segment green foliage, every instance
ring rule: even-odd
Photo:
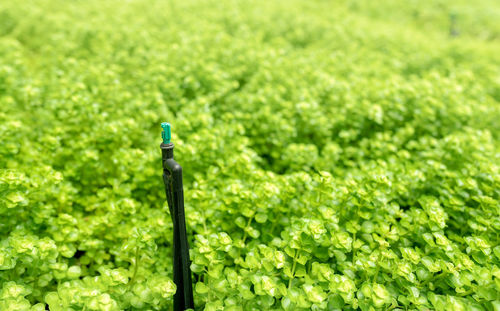
[[[161,177],[160,122],[172,122],[176,158],[184,168],[186,209],[197,310],[500,310],[500,27],[500,6],[494,1],[290,1],[79,1],[46,0],[32,2],[0,1],[0,310],[126,310],[161,310],[171,308],[175,286],[172,280],[172,228]]]

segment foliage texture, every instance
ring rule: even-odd
[[[0,310],[163,310],[171,308],[175,285],[171,280],[172,230],[161,177],[160,121],[172,122],[176,158],[184,168],[186,208],[197,310],[500,310],[500,5],[494,0],[376,1],[286,1],[242,0],[124,1],[2,0],[0,8]]]

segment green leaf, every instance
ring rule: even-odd
[[[208,293],[210,289],[205,284],[201,282],[197,282],[195,286],[195,289],[196,293],[200,294],[204,294]]]

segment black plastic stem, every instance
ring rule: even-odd
[[[173,143],[166,144],[162,143],[160,146],[162,151],[163,176],[168,204],[173,223],[173,271],[174,281],[177,287],[176,293],[174,296],[174,310],[179,311],[189,309],[194,309],[189,253],[189,248],[187,239],[184,206],[182,175],[182,168],[173,158],[173,153],[174,147]]]

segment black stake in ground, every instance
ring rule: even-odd
[[[173,158],[174,145],[171,141],[171,133],[170,124],[166,123],[162,123],[162,135],[163,141],[160,146],[162,151],[163,172],[163,176],[168,204],[173,223],[173,271],[174,281],[177,287],[176,293],[174,296],[174,310],[179,311],[189,309],[194,309],[191,275],[189,252],[189,248],[187,239],[184,208],[183,188],[182,179],[182,168]]]

